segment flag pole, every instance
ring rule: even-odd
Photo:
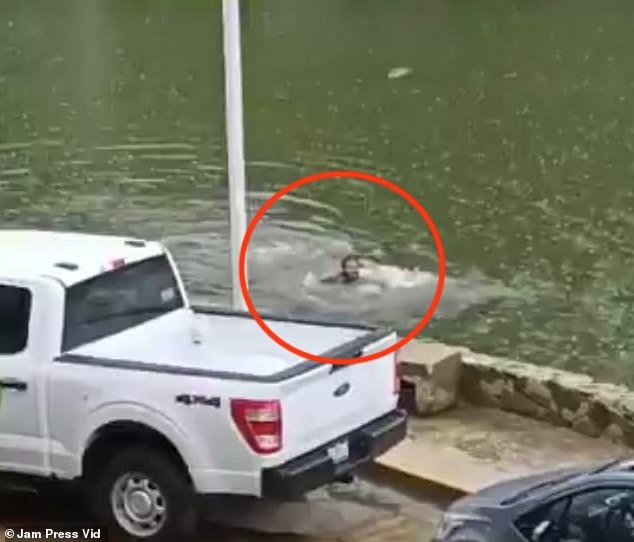
[[[233,308],[246,311],[246,304],[241,292],[238,271],[239,254],[242,241],[245,235],[247,222],[246,213],[243,113],[241,49],[240,0],[223,0],[223,26],[225,85],[225,103],[229,193],[232,294]]]

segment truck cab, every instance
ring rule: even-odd
[[[82,287],[125,262],[131,263],[162,254],[160,246],[134,240],[120,239],[105,236],[51,232],[11,230],[0,232],[0,256],[3,261],[0,271],[0,470],[46,475],[51,473],[51,444],[48,439],[46,391],[46,380],[42,378],[52,369],[52,360],[82,338],[80,329],[72,325],[72,314],[86,309],[80,298]],[[116,325],[113,329],[106,323],[101,329],[93,331],[93,335],[116,332]]]

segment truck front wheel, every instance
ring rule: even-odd
[[[143,540],[149,542],[163,542],[188,538],[194,534],[197,520],[194,492],[188,479],[177,465],[163,454],[147,447],[137,447],[120,451],[108,461],[100,472],[95,474],[88,482],[87,492],[94,514],[115,531],[113,539]]]

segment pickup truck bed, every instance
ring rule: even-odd
[[[313,365],[278,345],[268,337],[252,318],[242,313],[210,308],[196,307],[192,310],[184,309],[170,313],[124,331],[84,345],[72,350],[68,354],[114,361],[127,365],[140,363],[167,368],[171,366],[180,372],[185,369],[210,371],[215,376],[225,375],[257,381],[272,381],[290,376]],[[344,357],[352,357],[360,353],[361,349],[374,339],[385,335],[386,331],[360,326],[347,325],[343,327],[328,323],[293,320],[266,317],[266,322],[278,335],[291,344],[310,353]]]

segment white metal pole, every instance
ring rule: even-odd
[[[238,263],[240,247],[246,231],[247,220],[246,215],[245,173],[244,154],[243,111],[241,48],[240,0],[223,0],[223,23],[225,78],[225,104],[227,141],[230,224],[232,284],[232,293],[233,305],[235,309],[246,310],[246,304],[242,295],[238,275]]]

